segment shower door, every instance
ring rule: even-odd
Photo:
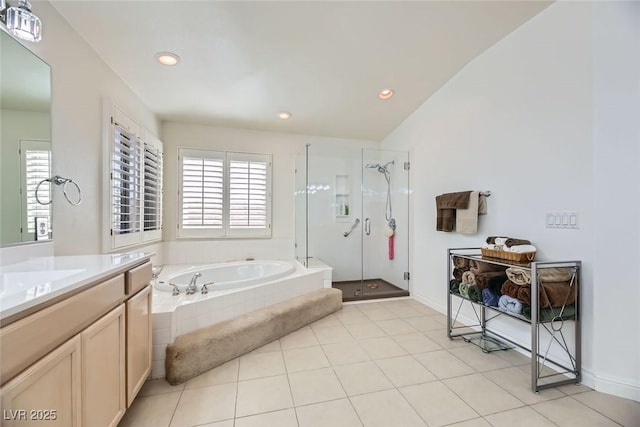
[[[398,296],[409,295],[409,160],[407,152],[384,150],[362,149],[362,216],[363,221],[362,236],[362,270],[361,293],[362,298]]]

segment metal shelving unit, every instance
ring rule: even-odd
[[[581,380],[581,357],[580,288],[581,261],[534,262],[521,264],[494,258],[481,257],[480,248],[449,248],[447,254],[447,334],[450,339],[461,337],[465,340],[481,347],[484,352],[504,350],[517,346],[531,353],[531,387],[534,392],[549,388],[567,384],[578,384]],[[452,256],[507,267],[514,267],[529,270],[531,274],[531,318],[500,310],[496,307],[473,301],[451,290],[449,283],[452,277]],[[566,306],[554,309],[550,318],[541,318],[538,303],[540,282],[537,274],[541,269],[559,267],[574,269],[568,286],[575,287],[576,294],[573,315],[565,313]],[[530,346],[524,346],[491,329],[491,321],[502,316],[513,318],[529,325],[531,330]],[[471,304],[478,321],[476,325],[455,326],[460,310],[464,304]],[[566,354],[568,362],[553,359],[550,354],[552,346],[561,350]],[[568,344],[565,334],[572,323],[574,331],[573,345]],[[477,329],[471,332],[457,332],[455,330],[469,327]],[[460,302],[453,314],[453,301]],[[548,346],[543,344],[542,337],[547,337]]]

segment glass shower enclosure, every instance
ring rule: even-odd
[[[296,158],[296,188],[295,192],[296,222],[295,232],[296,258],[307,267],[328,266],[332,268],[332,286],[343,290],[343,301],[403,296],[409,296],[409,160],[407,152],[349,147],[323,146],[308,146]]]

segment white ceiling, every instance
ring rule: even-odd
[[[381,140],[468,62],[546,7],[550,2],[534,1],[417,1],[412,2],[316,1],[285,2],[151,1],[87,1],[51,0],[53,5],[102,58],[161,119],[226,126],[327,136]],[[154,53],[171,50],[180,56],[182,63],[173,67],[161,67],[154,59]],[[383,102],[376,94],[385,87],[394,88],[396,95]],[[288,121],[277,119],[277,113],[282,110],[290,111],[294,116]]]

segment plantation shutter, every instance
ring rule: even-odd
[[[48,219],[48,224],[51,224],[50,217],[50,205],[44,205],[39,203],[36,199],[36,188],[41,181],[51,178],[51,152],[48,150],[24,149],[25,179],[26,203],[26,220],[27,232],[32,235],[35,233],[35,217],[43,217]],[[38,196],[41,202],[46,203],[51,200],[51,184],[48,182],[43,182],[38,189]]]
[[[163,167],[162,154],[161,150],[150,143],[145,142],[144,147],[144,231],[160,230],[162,224],[161,220],[162,210],[162,171]]]
[[[228,153],[229,183],[229,230],[246,229],[265,230],[269,227],[268,220],[268,181],[270,162],[270,156],[264,155],[233,153]]]
[[[114,236],[135,233],[141,231],[140,218],[141,174],[142,162],[140,152],[140,142],[137,137],[120,126],[116,123],[113,127],[114,139],[112,162],[112,209],[113,221],[112,228]]]

